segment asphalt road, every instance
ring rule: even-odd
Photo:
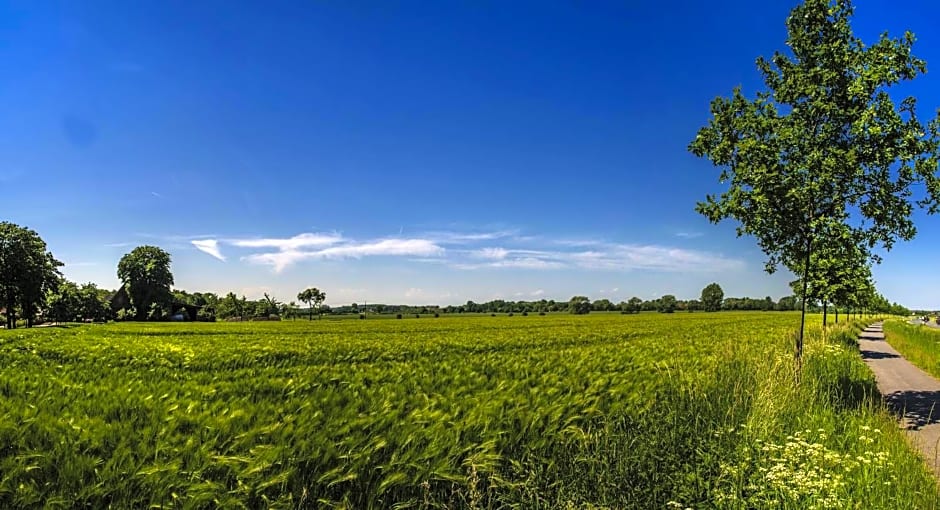
[[[859,345],[862,357],[876,377],[878,387],[888,405],[897,413],[913,444],[919,448],[928,464],[936,475],[940,478],[940,451],[937,446],[940,441],[940,381],[910,363],[885,341],[881,323],[874,323],[859,335]]]

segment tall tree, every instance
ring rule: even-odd
[[[82,298],[79,288],[72,282],[64,280],[53,290],[48,291],[47,302],[47,313],[49,318],[58,323],[70,321],[73,321],[80,317],[82,305]]]
[[[657,310],[661,313],[673,313],[676,309],[677,305],[677,301],[674,295],[665,295],[657,300]]]
[[[33,318],[44,302],[49,290],[53,289],[61,277],[58,268],[62,266],[47,250],[46,244],[35,231],[9,222],[0,222],[0,300],[0,306],[6,308],[7,329],[16,327],[16,310],[19,306],[28,327],[32,325]]]
[[[154,305],[165,308],[172,299],[171,288],[174,282],[173,276],[170,270],[171,257],[166,251],[154,246],[140,246],[123,256],[119,262],[117,272],[118,277],[125,285],[132,304],[136,310],[135,320],[145,320]]]
[[[90,319],[96,321],[102,321],[106,320],[110,312],[110,305],[95,284],[89,282],[77,289],[77,293],[79,305],[78,310],[78,315],[84,319]]]
[[[591,303],[588,297],[584,296],[574,296],[569,300],[568,307],[569,314],[588,314],[591,310]]]
[[[879,245],[889,250],[897,239],[909,240],[917,233],[910,218],[914,205],[923,206],[932,214],[940,205],[940,180],[935,174],[940,153],[940,117],[924,125],[916,118],[914,97],[906,98],[896,107],[886,89],[926,72],[925,62],[911,54],[914,36],[909,32],[899,39],[882,35],[876,43],[867,46],[853,34],[849,23],[853,10],[850,0],[809,0],[793,9],[787,20],[789,54],[778,52],[769,60],[758,58],[757,63],[767,89],[749,101],[737,87],[729,98],[719,97],[712,102],[710,124],[700,130],[688,149],[722,169],[718,180],[730,186],[720,197],[709,195],[696,209],[714,223],[730,218],[738,221],[737,235],[752,235],[768,257],[765,267],[771,273],[781,264],[800,276],[807,286],[813,250],[830,242],[825,233],[846,228],[874,262],[879,260],[870,250]],[[801,357],[805,319],[805,299],[796,356]],[[913,185],[922,182],[927,190],[922,198],[914,200]]]
[[[708,312],[720,311],[724,297],[724,292],[718,283],[710,283],[701,291],[701,300],[704,310]]]
[[[326,297],[325,292],[321,291],[317,288],[313,287],[300,292],[297,296],[297,299],[308,304],[310,312],[309,320],[312,320],[314,307],[317,311],[318,319],[320,318],[320,308]]]

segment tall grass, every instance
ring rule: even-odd
[[[922,325],[913,325],[899,319],[885,321],[884,328],[886,339],[899,353],[916,366],[936,377],[940,377],[940,329]]]
[[[717,314],[562,317],[449,318],[432,321],[348,321],[315,323],[121,325],[38,331],[10,331],[0,337],[0,507],[315,508],[749,508],[931,508],[937,505],[936,484],[881,406],[872,377],[858,357],[852,326],[810,331],[801,383],[797,385],[791,347],[796,314],[721,313]]]

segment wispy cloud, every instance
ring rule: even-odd
[[[683,232],[678,232],[674,235],[677,237],[689,239],[694,238],[702,237],[704,234],[701,232],[687,232],[681,231]]]
[[[192,245],[199,250],[212,256],[215,258],[224,262],[227,259],[222,254],[219,248],[217,240],[211,239],[205,239],[203,240],[195,240],[191,241]]]
[[[342,242],[344,238],[340,235],[335,233],[304,233],[288,238],[266,238],[244,239],[234,239],[226,240],[225,242],[234,246],[248,248],[274,248],[283,251],[287,251],[298,250],[302,248],[330,246]]]
[[[483,241],[489,241],[514,237],[518,232],[514,230],[499,230],[501,231],[479,232],[463,232],[441,231],[429,232],[421,236],[441,244],[471,244]]]
[[[738,260],[707,252],[662,246],[606,243],[595,242],[586,250],[512,250],[483,248],[470,253],[472,258],[483,259],[491,259],[485,262],[469,262],[459,261],[453,264],[455,268],[467,270],[489,268],[550,269],[577,268],[581,269],[621,271],[638,270],[648,270],[666,272],[713,272],[740,268],[743,263]]]
[[[192,245],[213,257],[223,260],[221,245],[252,251],[239,257],[246,263],[270,266],[276,273],[302,261],[333,259],[357,259],[367,257],[403,257],[410,262],[435,263],[462,270],[501,269],[542,270],[574,269],[604,271],[714,272],[740,269],[744,265],[741,260],[710,252],[659,245],[616,243],[588,239],[576,240],[553,240],[540,237],[519,237],[513,230],[483,233],[440,232],[408,238],[399,237],[359,240],[345,237],[337,233],[304,233],[284,238],[216,238],[191,239]]]
[[[401,256],[430,257],[442,254],[445,249],[426,239],[385,239],[360,243],[348,242],[334,246],[329,246],[316,250],[308,250],[294,249],[292,244],[274,245],[269,241],[279,241],[267,239],[263,244],[233,244],[243,247],[260,247],[289,246],[281,251],[253,254],[243,257],[245,261],[252,263],[272,266],[277,273],[300,261],[315,259],[327,259],[360,258],[368,256]],[[302,245],[300,246],[316,246],[316,244]]]
[[[163,195],[155,191],[150,191],[151,195],[157,198],[163,198]]]
[[[482,248],[482,249],[473,251],[472,255],[478,258],[484,259],[499,260],[505,259],[509,255],[509,251],[503,248],[499,247],[494,247],[492,248]]]

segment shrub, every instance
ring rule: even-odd
[[[527,311],[523,311],[522,314],[522,316],[528,316],[528,312]]]
[[[434,312],[434,318],[439,318],[440,316],[440,314],[436,312],[435,314]]]
[[[547,314],[543,311],[540,311],[539,314],[540,316],[544,316]]]
[[[396,319],[402,319],[403,317],[401,313],[399,313],[396,315]]]
[[[366,319],[366,315],[364,314],[359,314],[359,319]]]

